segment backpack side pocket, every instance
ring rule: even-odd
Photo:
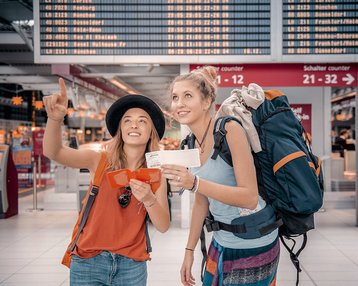
[[[318,172],[313,163],[309,160],[309,156],[304,152],[298,148],[288,140],[284,140],[274,144],[272,150],[273,170],[274,177],[280,187],[284,190],[282,198],[278,198],[279,202],[278,208],[289,211],[290,212],[302,214],[308,214],[316,212],[322,205],[323,199],[319,178],[316,173]]]

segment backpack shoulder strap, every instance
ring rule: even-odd
[[[188,134],[184,140],[183,139],[180,145],[180,149],[183,150],[186,148],[185,146],[187,146],[188,149],[194,149],[195,147],[195,139],[196,139],[194,135],[195,134],[189,133],[191,134]]]
[[[211,158],[215,161],[219,154],[225,162],[231,166],[232,166],[232,160],[230,150],[226,140],[226,135],[227,131],[225,129],[225,123],[234,120],[241,124],[235,117],[229,116],[221,117],[217,118],[214,124],[214,128],[213,132],[214,138],[214,152]],[[200,237],[201,245],[201,250],[203,255],[201,267],[201,281],[203,281],[205,267],[208,254],[206,249],[205,236],[204,226],[208,220],[214,220],[214,217],[209,210],[207,218],[204,221],[203,227],[201,231]],[[195,136],[193,141],[195,143]],[[189,137],[187,136],[186,140]]]
[[[233,166],[232,161],[230,150],[227,142],[226,137],[227,132],[225,128],[225,124],[230,121],[233,120],[237,122],[241,125],[240,121],[235,117],[231,116],[223,116],[225,117],[220,117],[215,121],[213,133],[214,137],[214,152],[211,158],[216,161],[217,156],[220,155],[220,156],[225,162],[231,166]]]
[[[101,158],[96,170],[95,175],[89,196],[86,205],[82,214],[82,215],[78,230],[75,238],[69,249],[72,252],[74,249],[82,231],[86,223],[91,209],[95,199],[99,191],[99,187],[105,172],[106,165],[107,161],[107,157],[105,152],[101,152]]]

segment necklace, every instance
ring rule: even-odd
[[[210,120],[204,133],[204,135],[200,143],[199,141],[196,137],[196,140],[199,146],[200,152],[202,154],[204,152],[205,144],[204,145],[206,137],[209,129],[212,118],[210,118]]]

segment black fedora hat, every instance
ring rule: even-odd
[[[118,128],[119,123],[121,119],[127,110],[133,108],[138,108],[142,109],[148,113],[155,127],[160,139],[163,137],[165,129],[165,121],[163,113],[158,105],[152,100],[146,96],[134,94],[130,94],[122,97],[112,104],[108,110],[106,114],[106,122],[107,128],[112,137],[116,135]]]

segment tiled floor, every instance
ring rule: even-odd
[[[0,220],[0,286],[11,285],[44,285],[48,286],[69,285],[69,270],[60,264],[60,260],[69,240],[70,235],[77,213],[73,208],[74,204],[68,204],[69,211],[64,205],[56,207],[45,199],[52,190],[39,193],[39,206],[46,209],[41,212],[29,212],[27,209],[32,207],[32,196],[20,198],[20,215],[4,220]],[[355,226],[355,209],[328,209],[324,212],[320,212],[316,216],[317,229],[309,232],[309,242],[301,257],[302,272],[300,276],[302,286],[341,286],[358,286],[358,230]],[[173,205],[173,220],[170,230],[164,234],[158,233],[152,227],[151,234],[153,248],[152,261],[148,263],[149,277],[148,286],[179,285],[179,271],[186,242],[187,230],[179,227],[180,214],[179,199],[174,196]],[[282,248],[277,285],[282,286],[290,286],[295,285],[295,269],[291,263],[286,250]],[[197,285],[200,285],[200,272],[201,254],[198,250],[195,254],[195,264],[194,269]]]

